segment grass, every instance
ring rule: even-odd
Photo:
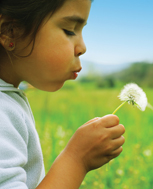
[[[27,95],[33,111],[36,123],[36,127],[39,134],[43,152],[46,171],[46,173],[57,156],[65,146],[77,128],[89,120],[95,117],[100,117],[113,112],[120,103],[121,103],[117,97],[120,91],[119,89],[108,89],[100,90],[92,88],[86,88],[76,85],[75,88],[72,84],[68,87],[66,87],[61,90],[54,93],[51,93],[34,90],[28,91]],[[151,189],[153,185],[153,128],[152,130],[153,122],[153,111],[147,108],[145,112],[142,112],[136,108],[133,108],[131,105],[125,104],[117,113],[121,123],[125,126],[126,132],[124,135],[126,141],[123,147],[123,151],[120,156],[110,162],[109,169],[110,170],[106,171],[106,166],[90,172],[87,175],[80,188],[81,189],[130,189]],[[145,91],[148,97],[150,104],[153,104],[153,90],[147,88]]]

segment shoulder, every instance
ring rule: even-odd
[[[5,92],[0,91],[0,107],[6,107],[7,104],[11,105],[9,106],[13,108],[14,106],[14,109],[17,105],[18,107],[18,99],[20,98],[18,94],[14,92],[9,91]]]
[[[11,121],[12,120],[13,122],[13,120],[17,121],[16,118],[19,119],[23,120],[22,121],[24,120],[24,116],[22,111],[20,107],[19,106],[17,99],[15,99],[10,95],[6,93],[2,92],[0,92],[0,117],[4,116],[2,117],[6,118],[4,117],[9,117]]]
[[[27,127],[25,121],[25,117],[24,113],[18,104],[18,103],[16,100],[6,93],[0,92],[0,127],[1,131],[8,132],[6,133],[14,132],[19,135],[26,141],[28,140],[28,132]]]

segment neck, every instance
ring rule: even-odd
[[[13,63],[11,60],[11,56],[10,58],[4,50],[4,54],[2,54],[4,55],[0,54],[1,59],[0,62],[0,78],[6,82],[14,85],[14,87],[18,88],[19,85],[21,81],[20,81],[16,72],[15,71]]]

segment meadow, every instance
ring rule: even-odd
[[[54,93],[44,92],[33,89],[26,92],[35,118],[37,131],[38,131],[43,152],[46,173],[55,159],[65,146],[78,127],[82,125],[89,120],[95,117],[100,117],[113,112],[121,103],[117,96],[119,95],[121,88],[105,89],[98,89],[93,87],[80,85],[76,82],[75,84],[69,83],[62,89]],[[153,110],[148,108],[143,112],[137,109],[126,103],[116,114],[120,119],[120,123],[124,125],[126,129],[124,136],[126,141],[123,147],[123,151],[120,156],[110,162],[108,166],[108,171],[106,165],[98,169],[88,173],[80,188],[81,189],[153,189]],[[153,106],[153,90],[145,88],[144,91],[145,91],[149,101]]]

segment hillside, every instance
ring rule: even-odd
[[[130,64],[129,67],[123,68],[122,70],[114,72],[110,74],[103,74],[103,72],[99,69],[97,72],[92,66],[91,68],[86,75],[83,76],[78,80],[82,83],[92,83],[99,88],[107,88],[118,87],[122,86],[127,83],[133,82],[138,84],[138,85],[142,87],[146,87],[153,88],[153,63],[143,62],[138,62],[136,63]]]
[[[149,87],[153,88],[153,63],[140,62],[138,63],[134,63],[128,68],[118,72],[114,73],[108,76],[114,80],[118,80],[123,82],[125,83],[134,82],[141,86],[145,87]]]

